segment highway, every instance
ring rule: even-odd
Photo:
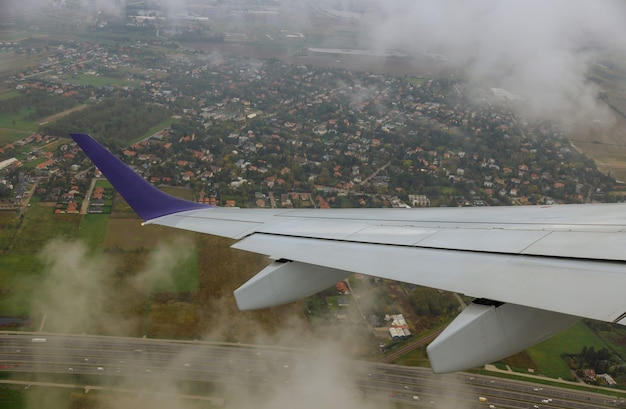
[[[614,397],[562,388],[542,386],[534,383],[515,381],[500,378],[459,373],[447,375],[436,375],[426,368],[413,368],[390,365],[385,367],[377,365],[369,377],[373,379],[368,385],[369,391],[374,387],[387,394],[389,398],[396,401],[415,401],[414,395],[435,407],[439,403],[466,408],[468,403],[475,403],[469,407],[485,408],[492,404],[497,408],[607,408],[624,407],[625,402]],[[478,396],[486,398],[486,402],[478,402]]]
[[[195,381],[252,387],[264,383],[288,386],[293,377],[307,374],[306,351],[296,349],[247,345],[134,338],[7,332],[1,332],[0,337],[0,372],[67,374],[68,383],[93,382],[99,380],[96,376],[123,379],[127,377],[179,381]],[[336,364],[350,369],[355,385],[354,393],[361,395],[363,399],[376,399],[424,407],[440,407],[461,406],[467,408],[530,408],[566,408],[589,409],[626,407],[625,401],[611,396],[500,378],[462,373],[435,376],[429,369],[347,360]]]
[[[88,375],[144,377],[148,378],[163,377],[175,379],[208,382],[223,382],[247,384],[263,380],[274,367],[279,366],[284,369],[288,369],[288,361],[293,357],[293,350],[284,350],[231,346],[219,344],[134,338],[40,334],[34,335],[19,335],[2,333],[0,337],[0,370],[18,372],[62,373]],[[281,377],[275,372],[272,377]]]

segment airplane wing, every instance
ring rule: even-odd
[[[293,301],[324,289],[356,272],[475,296],[476,300],[461,313],[427,349],[433,372],[449,372],[474,367],[512,355],[560,331],[583,317],[626,325],[626,267],[626,204],[612,204],[455,208],[387,209],[247,209],[211,207],[175,198],[156,189],[87,134],[70,135],[147,224],[155,224],[238,239],[233,247],[266,255],[275,261],[234,292],[240,309],[257,309]]]

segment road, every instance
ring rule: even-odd
[[[251,387],[265,383],[273,385],[288,384],[297,373],[302,373],[304,350],[250,345],[98,336],[3,332],[0,336],[0,372],[25,373],[46,373],[67,375],[68,383],[73,385],[88,381],[93,384],[100,378],[154,379],[178,381],[195,381]],[[365,399],[374,399],[432,407],[455,405],[465,408],[483,409],[492,405],[499,408],[551,408],[593,409],[626,407],[626,403],[611,396],[563,388],[539,386],[533,383],[460,373],[445,375],[435,375],[428,369],[359,361],[347,361],[339,364],[351,369],[359,393]],[[478,400],[479,395],[487,399],[487,404]],[[87,389],[95,386],[82,385]]]
[[[80,214],[83,215],[87,214],[92,194],[98,179],[96,178],[92,178],[90,185],[87,191],[84,196],[81,207]]]
[[[370,180],[375,177],[383,170],[387,168],[390,164],[390,162],[388,162],[374,171],[371,175],[367,176],[365,179],[364,178],[360,184],[363,186],[367,186],[368,185]]]

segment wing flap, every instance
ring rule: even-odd
[[[195,210],[172,214],[153,219],[146,222],[143,224],[153,224],[186,230],[236,239],[243,237],[252,232],[256,231],[263,223],[252,218],[244,219],[239,219],[228,217],[236,214],[236,209],[229,209],[225,212],[223,208],[213,208],[209,210]]]
[[[550,232],[538,230],[487,229],[465,228],[451,228],[446,229],[442,229],[416,244],[416,246],[428,248],[449,249],[483,252],[517,254],[521,253],[527,248],[538,241],[546,237]]]
[[[607,232],[555,231],[534,243],[522,252],[523,254],[547,256],[558,255],[558,257],[622,261],[625,259],[626,235],[624,232]]]
[[[234,244],[234,248],[265,254],[276,259],[284,258],[335,269],[356,272],[461,293],[477,297],[503,301],[571,315],[613,322],[626,311],[626,300],[623,296],[623,290],[626,286],[626,277],[621,264],[612,262],[562,259],[528,256],[434,249],[278,236],[263,234],[254,234]],[[597,300],[589,293],[590,287],[594,289]],[[603,298],[612,302],[602,302]]]

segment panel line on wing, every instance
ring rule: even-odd
[[[416,248],[428,250],[440,250],[457,252],[462,253],[487,254],[515,256],[523,257],[559,260],[586,261],[594,262],[595,261],[601,261],[613,264],[624,264],[623,260],[606,259],[583,257],[564,256],[544,254],[528,254],[520,252],[489,251],[447,247],[438,247],[413,244],[385,243],[378,241],[360,241],[337,238],[321,237],[316,237],[265,232],[256,231],[246,236],[265,235],[275,237],[287,237],[301,239],[319,240],[329,242],[376,245],[384,246],[409,248]]]
[[[626,319],[626,312],[623,313],[618,317],[614,320],[612,322],[617,324],[618,323],[623,320]]]
[[[548,232],[546,235],[536,239],[536,240],[529,244],[523,249],[522,248],[521,253],[523,253],[526,251],[527,251],[532,248],[532,247],[552,234],[554,233],[552,232]]]
[[[626,227],[624,224],[610,223],[578,223],[570,221],[556,224],[552,221],[532,221],[528,222],[517,220],[512,222],[501,220],[490,220],[488,219],[475,221],[471,220],[439,219],[432,218],[426,219],[394,218],[386,217],[382,218],[376,217],[347,217],[343,215],[339,216],[326,211],[315,211],[320,215],[314,215],[308,212],[300,212],[296,209],[277,214],[279,217],[303,219],[311,219],[338,220],[350,222],[370,222],[383,221],[386,223],[408,223],[414,225],[427,223],[436,225],[436,227],[445,227],[461,225],[466,226],[489,226],[492,228],[499,226],[506,229],[517,225],[520,230],[524,227],[531,226],[531,231],[540,227],[546,231],[559,230],[567,230],[573,228],[585,228],[592,232],[597,228],[614,228],[616,232],[622,232]]]

